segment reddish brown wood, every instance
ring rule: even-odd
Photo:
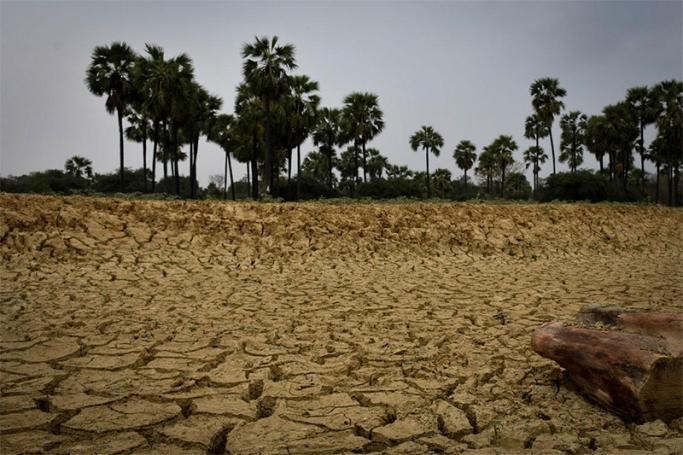
[[[532,336],[532,348],[541,355],[553,360],[566,369],[570,377],[584,393],[608,409],[627,419],[638,421],[660,419],[667,421],[683,416],[683,358],[679,353],[672,356],[670,342],[665,338],[614,330],[606,331],[567,326],[554,322],[538,328]],[[623,314],[619,314],[614,317],[625,328],[642,330],[646,332],[655,332],[660,325],[671,328],[671,318],[648,318],[637,314],[622,318]]]

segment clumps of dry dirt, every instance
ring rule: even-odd
[[[508,452],[531,449],[539,453],[578,453],[637,450],[668,454],[683,450],[683,423],[630,425],[582,399],[556,366],[531,352],[529,339],[535,327],[552,319],[570,320],[585,303],[610,304],[631,308],[679,312],[683,281],[679,272],[683,257],[683,212],[666,208],[610,205],[354,204],[274,204],[138,201],[91,198],[0,195],[0,443],[4,453],[207,453],[338,452],[451,453],[480,448]]]

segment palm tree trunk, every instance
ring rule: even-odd
[[[659,204],[660,188],[660,167],[661,165],[659,160],[657,160],[656,163],[656,181],[655,198],[655,202]]]
[[[679,190],[678,192],[679,184],[679,167],[680,166],[676,165],[674,166],[673,175],[674,175],[673,179],[674,201],[674,206],[678,207],[680,202],[679,199]]]
[[[142,142],[143,146],[143,190],[146,194],[147,190],[147,159],[146,144],[147,140],[146,133],[144,133]]]
[[[231,157],[229,152],[226,153],[226,154],[229,172],[230,178],[231,191],[232,199],[234,202],[236,199],[235,188],[234,184],[232,168],[231,161]]]
[[[266,150],[265,157],[265,167],[267,187],[268,194],[273,195],[273,162],[271,138],[270,104],[268,100],[266,100],[265,105],[265,146]]]
[[[332,150],[331,146],[328,152],[328,168],[329,172],[328,177],[328,183],[330,194],[331,197],[332,193],[332,167],[333,169],[332,162],[332,154],[333,148]]]
[[[365,184],[367,180],[366,177],[366,164],[367,166],[366,159],[366,142],[363,138],[362,144],[363,162],[363,181]]]
[[[505,194],[505,174],[506,166],[503,165],[501,168],[502,173],[501,180],[501,198],[504,198]]]
[[[297,147],[297,183],[296,196],[296,200],[300,199],[299,198],[300,191],[301,171],[300,149],[300,144],[298,144]]]
[[[119,133],[120,161],[120,189],[122,193],[125,191],[124,172],[124,141],[122,121],[122,108],[117,108],[118,123]]]
[[[352,189],[353,189],[353,194],[355,194],[356,182],[357,184],[358,176],[358,145],[357,140],[354,140],[354,177]]]
[[[173,156],[174,161],[175,177],[176,195],[180,196],[180,185],[179,166],[178,168],[179,162],[179,139],[178,141],[179,130],[177,125],[173,125],[174,135],[174,158]]]
[[[557,174],[556,173],[556,162],[555,158],[554,145],[552,131],[552,121],[551,123],[548,131],[549,133],[551,148],[552,159],[553,167],[553,175]]]
[[[256,132],[254,131],[252,139],[252,155],[251,159],[252,173],[252,198],[257,201],[259,197],[258,178],[258,167],[256,154],[257,140]]]
[[[251,188],[251,184],[250,169],[251,163],[249,159],[246,164],[247,171],[246,176],[247,174],[247,183],[249,188]]]
[[[224,175],[224,180],[223,199],[226,200],[227,198],[227,193],[228,165],[228,153],[226,150],[225,154]]]
[[[641,189],[645,189],[645,176],[644,163],[645,159],[644,140],[644,126],[641,120],[640,127],[640,146],[641,168]]]
[[[604,163],[603,165],[604,154],[600,155],[599,157],[600,173],[603,174],[604,172]]]
[[[152,167],[152,188],[151,190],[153,194],[155,192],[156,162],[158,144],[158,122],[155,122],[154,131],[154,142],[153,146]]]
[[[670,161],[669,164],[669,171],[667,174],[667,187],[669,191],[668,197],[669,205],[672,206],[674,202],[673,193],[673,165]]]
[[[467,170],[465,167],[464,172],[464,183],[466,189],[467,186]]]
[[[625,148],[623,154],[623,162],[624,160],[623,169],[624,167],[623,176],[623,187],[625,191],[627,187],[628,177],[628,166],[630,151]]]
[[[197,168],[198,148],[199,142],[199,133],[195,137],[194,150],[193,169],[193,173],[191,181],[192,192],[191,197],[194,198],[198,195]]]
[[[193,172],[194,152],[193,154],[194,143],[193,139],[190,139],[189,146],[189,170],[190,182],[194,181],[193,180]],[[190,186],[190,198],[193,198],[193,191],[194,189],[192,183]]]
[[[430,178],[429,169],[429,147],[425,147],[426,157],[426,166],[427,186],[427,198],[431,198]]]
[[[291,182],[291,174],[292,154],[292,149],[289,149],[288,147],[288,177],[287,182],[288,180],[288,189]]]

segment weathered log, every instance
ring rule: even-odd
[[[646,334],[614,330],[606,331],[575,327],[568,327],[556,322],[547,324],[537,329],[532,336],[532,348],[541,355],[553,360],[566,369],[573,382],[590,398],[627,420],[642,421],[661,419],[667,422],[683,415],[683,361],[679,344],[682,332],[674,330],[683,320],[682,315],[648,315],[641,313],[621,313],[614,316],[616,326],[633,331],[643,330]],[[665,337],[650,336],[656,333],[661,333]],[[665,332],[658,332],[663,325]]]

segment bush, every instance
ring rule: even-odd
[[[323,198],[329,198],[338,196],[337,191],[330,191],[327,185],[307,175],[302,175],[300,178],[298,200],[313,200]],[[275,182],[275,196],[283,199],[286,201],[293,201],[297,200],[297,181],[299,177],[293,177],[290,183],[285,179],[281,179]]]
[[[528,199],[531,197],[532,189],[529,182],[524,174],[517,172],[512,172],[507,177],[505,181],[505,199]]]
[[[410,179],[394,178],[388,179],[375,179],[365,183],[362,183],[356,188],[358,197],[367,197],[377,199],[390,199],[402,197],[411,198],[419,198],[424,196],[425,190],[418,181]]]
[[[33,172],[27,175],[17,176],[9,176],[5,178],[0,178],[0,191],[12,193],[53,193],[68,194],[84,192],[88,190],[90,186],[90,181],[82,177],[76,177],[57,169],[38,172]]]
[[[115,172],[95,175],[93,188],[96,192],[103,193],[121,193],[120,176],[120,171]],[[133,170],[129,168],[124,168],[124,193],[144,192],[144,173],[143,169]],[[148,175],[147,190],[151,191],[151,174],[148,169]]]
[[[573,173],[558,173],[545,179],[538,192],[539,201],[548,202],[553,200],[576,201],[588,201],[592,202],[607,201],[630,202],[643,200],[643,196],[635,187],[628,187],[625,191],[621,182],[610,182],[608,176],[584,170]]]
[[[159,193],[163,193],[171,195],[176,195],[176,181],[175,177],[169,177],[161,179],[156,185],[155,192]],[[191,184],[191,180],[189,176],[180,176],[180,197],[189,198],[190,196]],[[203,195],[203,190],[197,186],[197,198],[201,198]]]
[[[483,197],[483,193],[479,187],[470,182],[466,185],[460,180],[456,180],[451,182],[450,188],[447,194],[447,198],[452,200],[459,201],[463,201],[473,199],[479,199]]]

